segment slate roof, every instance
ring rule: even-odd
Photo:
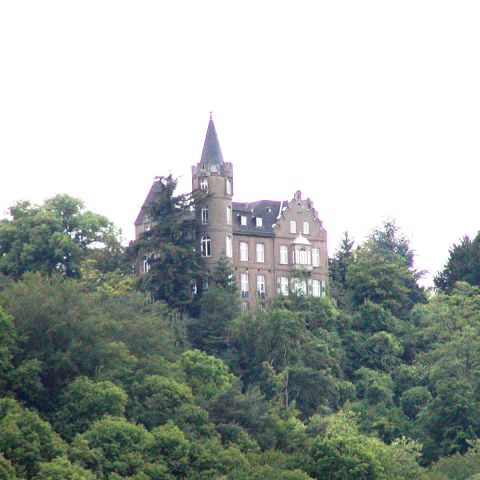
[[[147,207],[151,204],[155,194],[160,190],[162,184],[160,180],[155,180],[150,189],[145,200],[135,221],[134,224],[138,225],[143,223]]]
[[[287,205],[286,201],[259,200],[261,201],[246,203],[236,202],[232,202],[233,220],[233,232],[242,234],[272,236],[274,235],[273,226],[277,221],[280,211],[281,204]],[[256,217],[262,217],[262,227],[256,227]],[[241,225],[241,216],[247,216],[247,225]]]
[[[205,140],[202,152],[200,163],[202,164],[219,165],[224,163],[223,157],[221,149],[212,116],[211,114],[208,126]]]

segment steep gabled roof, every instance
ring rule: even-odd
[[[202,164],[219,165],[224,163],[223,157],[218,138],[213,120],[210,113],[210,118],[208,126],[205,140],[202,152],[200,163]]]

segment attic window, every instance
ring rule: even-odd
[[[256,227],[262,227],[263,225],[263,221],[262,217],[256,217]]]
[[[247,217],[243,215],[241,215],[240,220],[240,222],[242,226],[246,226],[247,224]]]

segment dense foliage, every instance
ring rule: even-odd
[[[24,255],[13,256],[4,249],[0,292],[0,479],[143,480],[344,480],[356,479],[375,480],[474,480],[480,471],[480,287],[466,282],[455,283],[449,290],[430,297],[418,284],[420,273],[414,269],[413,252],[393,221],[380,226],[362,245],[356,246],[347,234],[330,263],[334,301],[293,295],[278,300],[272,310],[240,314],[228,262],[222,259],[209,282],[210,288],[193,299],[186,289],[174,290],[159,286],[174,274],[177,255],[173,237],[171,256],[152,264],[153,274],[136,282],[125,267],[125,255],[120,246],[113,248],[90,232],[95,244],[77,242],[74,229],[60,228],[54,234],[48,221],[47,236],[65,237],[64,263],[32,262]],[[22,224],[26,216],[41,230],[41,214],[50,219],[50,207],[18,206],[26,211],[0,223],[0,241],[3,249],[9,235],[30,252],[43,244]],[[167,233],[154,230],[146,239],[156,242]],[[180,235],[180,252],[190,241],[187,235]],[[147,241],[137,248],[140,254],[151,247]],[[188,274],[183,265],[178,273],[180,279]],[[184,212],[177,218],[180,223],[187,219]],[[152,303],[145,290],[159,300]],[[159,276],[168,268],[165,279]]]

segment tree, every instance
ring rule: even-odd
[[[10,218],[0,221],[0,272],[17,279],[25,273],[34,271],[49,275],[59,273],[69,277],[79,277],[81,262],[97,249],[116,248],[120,245],[117,232],[107,218],[87,210],[81,200],[65,195],[57,195],[40,206],[25,202],[20,202],[10,208]]]
[[[177,180],[170,175],[158,179],[152,188],[153,196],[147,207],[146,214],[151,223],[150,229],[145,231],[142,235],[132,246],[130,250],[133,256],[138,259],[143,258],[147,259],[148,265],[148,271],[141,276],[140,284],[143,289],[150,294],[153,300],[163,300],[174,309],[185,310],[192,306],[194,300],[193,289],[195,284],[200,287],[205,272],[204,263],[197,244],[195,229],[196,223],[194,213],[201,201],[201,195],[196,193],[175,195]]]
[[[457,281],[465,281],[472,285],[480,286],[480,233],[479,231],[473,240],[466,236],[462,238],[459,244],[454,244],[449,251],[449,257],[445,266],[441,272],[434,278],[434,284],[439,290],[447,293],[451,292]]]
[[[221,356],[229,348],[229,328],[231,323],[240,313],[237,288],[235,282],[233,269],[227,258],[221,257],[213,272],[209,281],[209,288],[203,292],[198,305],[198,313],[191,321],[189,327],[189,336],[194,347],[204,350],[213,355]]]
[[[96,478],[93,472],[84,469],[77,465],[73,464],[65,457],[58,457],[47,463],[41,463],[39,470],[35,480],[95,480]]]
[[[337,301],[340,306],[345,306],[346,299],[345,294],[347,286],[346,283],[346,278],[349,265],[354,262],[355,255],[353,245],[354,247],[354,241],[350,239],[348,232],[344,232],[344,236],[339,247],[335,253],[334,257],[329,259],[329,266],[330,286],[332,295]]]
[[[0,418],[0,452],[11,462],[19,476],[25,477],[29,480],[35,478],[41,462],[47,462],[58,456],[65,455],[66,451],[66,445],[46,421],[42,420],[37,413],[20,407],[12,401],[8,406],[3,418]]]
[[[62,405],[55,415],[57,430],[63,434],[65,438],[71,439],[76,433],[80,433],[86,430],[95,421],[105,416],[123,416],[127,400],[127,396],[123,390],[112,383],[108,381],[98,382],[93,382],[85,377],[77,377],[67,388],[62,399]]]

